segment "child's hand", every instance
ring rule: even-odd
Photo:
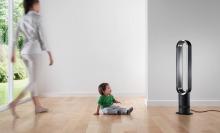
[[[99,112],[97,112],[92,115],[99,115]]]
[[[121,102],[117,100],[115,100],[116,105],[118,103],[122,104],[121,103]]]

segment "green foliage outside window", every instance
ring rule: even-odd
[[[9,62],[8,55],[8,13],[8,0],[0,0],[0,83],[4,83],[8,81],[8,60]],[[16,80],[25,79],[27,76],[25,68],[21,58],[20,57],[20,52],[22,45],[24,41],[24,37],[21,35],[19,35],[17,47],[16,52],[16,62],[14,65],[14,79]],[[16,29],[17,24],[20,18],[24,13],[23,9],[22,0],[14,0],[13,20],[13,29]]]

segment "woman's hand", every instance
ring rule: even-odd
[[[50,58],[50,62],[49,66],[53,65],[53,58],[52,57]]]
[[[54,61],[53,60],[52,54],[49,50],[48,53],[50,62],[49,66],[53,65]]]
[[[97,112],[92,115],[99,115],[99,112]]]
[[[15,63],[15,52],[13,50],[11,57],[11,62],[14,63]]]

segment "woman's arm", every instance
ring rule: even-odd
[[[41,45],[41,49],[44,51],[47,51],[49,58],[50,62],[49,66],[50,64],[50,66],[54,64],[52,63],[54,63],[52,54],[50,48],[45,41],[44,33],[42,25],[41,18],[40,19],[39,24],[38,29],[39,27],[39,40]]]
[[[100,105],[98,103],[97,110],[93,115],[99,115],[99,113]]]
[[[44,30],[43,29],[41,17],[40,16],[39,20],[40,18],[38,28],[39,36],[39,40],[41,45],[41,49],[44,51],[51,51],[49,45],[46,43],[44,34]]]

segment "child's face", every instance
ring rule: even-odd
[[[110,95],[112,91],[109,85],[107,85],[105,91],[103,91],[104,95]]]

